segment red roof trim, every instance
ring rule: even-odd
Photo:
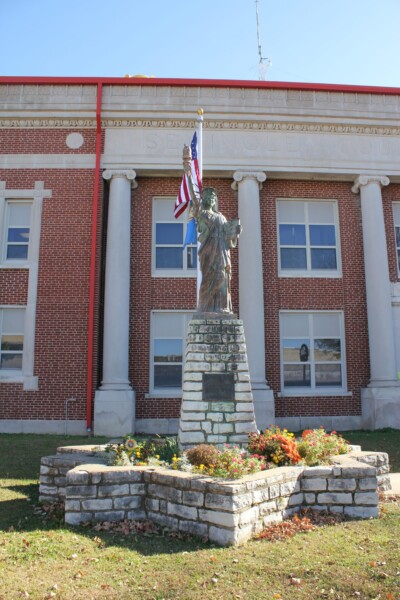
[[[51,77],[29,76],[25,77],[19,76],[0,76],[0,84],[28,85],[82,85],[115,85],[168,86],[177,87],[181,86],[190,87],[221,87],[255,89],[278,89],[312,91],[327,91],[357,93],[365,93],[395,95],[400,95],[400,88],[396,87],[362,86],[358,85],[328,84],[288,82],[280,82],[248,80],[229,80],[154,78],[140,77],[118,78],[96,77]]]

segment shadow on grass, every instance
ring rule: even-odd
[[[116,547],[134,551],[144,556],[149,556],[157,554],[172,554],[184,551],[191,552],[213,547],[210,543],[195,537],[162,530],[158,533],[152,532],[133,532],[126,534],[110,531],[98,531],[94,529],[94,525],[72,527],[64,524],[64,514],[57,511],[52,515],[35,514],[35,510],[39,508],[38,500],[39,486],[35,483],[25,485],[12,485],[2,488],[14,493],[23,494],[27,498],[14,498],[0,502],[0,532],[14,532],[18,534],[27,534],[37,532],[65,532],[66,536],[71,534],[84,537],[89,540],[93,540],[100,549]]]

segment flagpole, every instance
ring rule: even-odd
[[[204,112],[202,108],[197,109],[197,129],[198,151],[198,164],[199,168],[200,180],[203,181],[203,143],[202,136],[203,116]],[[197,306],[199,301],[199,295],[202,278],[202,274],[199,265],[199,257],[200,244],[201,243],[197,242]]]

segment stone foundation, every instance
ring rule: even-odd
[[[162,526],[206,538],[223,546],[244,543],[269,524],[283,520],[303,507],[343,514],[352,518],[369,518],[378,516],[378,470],[384,478],[388,469],[388,454],[357,451],[349,455],[334,457],[332,465],[316,467],[282,467],[250,475],[238,480],[228,481],[160,468],[140,467],[118,467],[101,465],[91,449],[86,453],[79,447],[63,449],[59,454],[42,459],[40,486],[40,501],[65,501],[65,519],[67,524],[74,525],[89,521],[120,521],[126,519],[142,520],[147,519]]]

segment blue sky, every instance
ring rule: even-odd
[[[33,76],[52,76],[123,77],[126,73],[153,75],[157,77],[215,79],[259,79],[255,0],[249,0],[110,0],[0,0],[0,75]],[[267,80],[388,86],[400,86],[400,0],[259,0],[259,21],[263,56],[272,58],[272,65],[267,71]]]

